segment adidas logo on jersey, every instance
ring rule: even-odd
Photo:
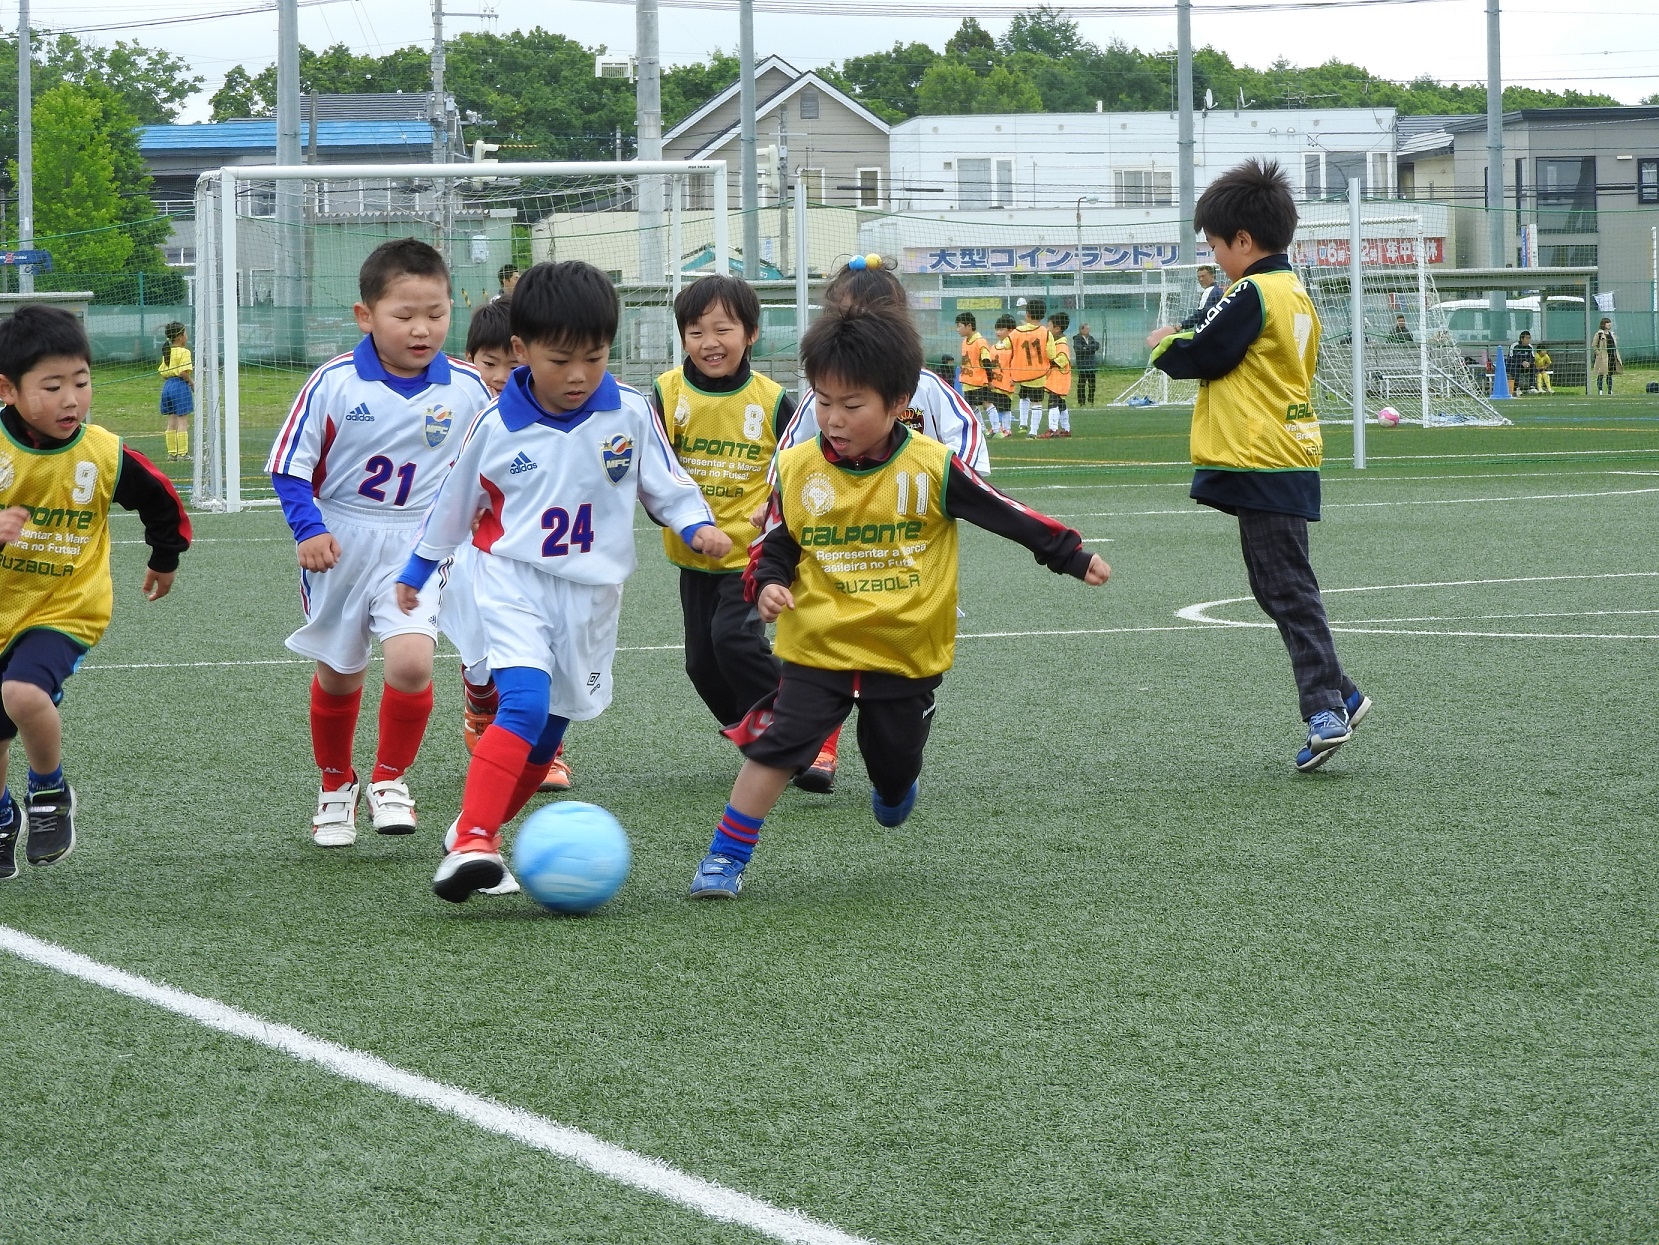
[[[509,475],[516,475],[536,469],[539,465],[529,458],[526,452],[520,451],[509,467]]]
[[[346,422],[374,422],[375,418],[365,402],[357,404],[346,416]]]

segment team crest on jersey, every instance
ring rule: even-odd
[[[618,434],[601,443],[605,469],[611,482],[615,484],[620,483],[626,475],[632,462],[634,447],[632,439],[624,434]]]
[[[919,433],[923,432],[923,412],[918,408],[913,406],[908,408],[900,417],[900,421],[913,431]]]
[[[835,503],[836,497],[833,485],[828,477],[822,473],[814,472],[804,482],[801,492],[801,501],[806,510],[815,517],[824,515]]]
[[[0,453],[0,492],[10,488],[15,481],[15,466],[10,456],[6,454]]]
[[[691,415],[691,408],[688,396],[682,393],[679,398],[675,408],[673,419],[676,426],[683,426],[688,423]]]
[[[439,406],[426,408],[425,415],[425,437],[429,447],[436,448],[444,442],[451,430],[453,423],[451,412],[446,408]]]

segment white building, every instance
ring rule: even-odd
[[[1079,200],[1098,200],[1090,216],[1102,224],[1171,219],[1179,189],[1177,162],[1178,120],[1174,113],[1097,113],[921,116],[893,127],[890,138],[891,202],[895,211],[1002,211],[1010,213],[1037,208],[1076,210]],[[1199,195],[1216,176],[1251,155],[1275,159],[1284,167],[1302,200],[1346,197],[1348,178],[1359,176],[1367,198],[1386,198],[1395,190],[1395,109],[1378,109],[1208,110],[1194,117],[1194,180]]]

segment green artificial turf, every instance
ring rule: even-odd
[[[1370,429],[1370,469],[1353,471],[1347,432],[1328,425],[1327,513],[1312,542],[1343,659],[1377,706],[1355,740],[1313,776],[1290,767],[1301,736],[1288,660],[1273,630],[1186,623],[1177,610],[1229,598],[1210,617],[1257,623],[1231,522],[1186,500],[1184,412],[1079,413],[1072,440],[993,444],[995,482],[1083,531],[1115,568],[1104,590],[1048,575],[1017,547],[964,531],[961,643],[942,691],[916,815],[896,832],[874,825],[860,762],[848,751],[834,796],[788,793],[767,826],[741,901],[695,906],[684,895],[738,764],[681,672],[677,586],[641,521],[641,568],[626,592],[615,706],[568,737],[579,797],[604,804],[631,830],[635,871],[616,901],[584,920],[547,916],[522,897],[449,907],[427,889],[465,775],[454,659],[439,661],[437,716],[413,776],[422,832],[325,853],[306,841],[315,788],[304,717],[309,670],[281,646],[298,619],[291,543],[276,512],[201,517],[172,598],[141,601],[142,545],[116,546],[117,618],[65,699],[68,769],[81,794],[81,844],[66,862],[0,885],[0,923],[549,1117],[879,1242],[1645,1242],[1659,1236],[1659,872],[1650,735],[1659,634],[1659,397],[1519,399],[1505,429]],[[5,1139],[0,1176],[0,1239],[27,1241],[744,1241],[757,1239],[410,1104],[3,955]],[[99,415],[122,432],[144,428],[142,411],[100,378]],[[376,698],[370,690],[360,740],[368,757]]]

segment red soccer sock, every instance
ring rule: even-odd
[[[419,693],[404,693],[387,684],[383,689],[379,713],[379,734],[377,756],[371,782],[383,782],[401,778],[413,763],[420,747],[433,707],[433,689],[430,683]]]
[[[332,695],[323,689],[315,675],[311,687],[310,721],[315,761],[322,775],[321,784],[324,790],[339,790],[354,780],[352,757],[356,725],[360,710],[361,688],[344,695]]]
[[[827,751],[834,760],[838,755],[838,742],[843,727],[838,725],[821,746],[820,752]]]
[[[539,763],[527,760],[525,769],[521,775],[513,792],[511,801],[504,821],[510,821],[519,814],[545,780],[552,764],[551,760]]]
[[[476,687],[463,677],[463,686],[466,700],[466,708],[473,713],[493,716],[499,710],[499,691],[493,677],[482,687]],[[463,676],[466,670],[463,666]]]
[[[483,733],[472,755],[464,790],[457,845],[457,850],[479,850],[479,844],[464,845],[469,838],[480,837],[490,841],[489,850],[495,850],[501,827],[509,817],[520,782],[525,776],[531,744],[502,727],[492,724]]]

